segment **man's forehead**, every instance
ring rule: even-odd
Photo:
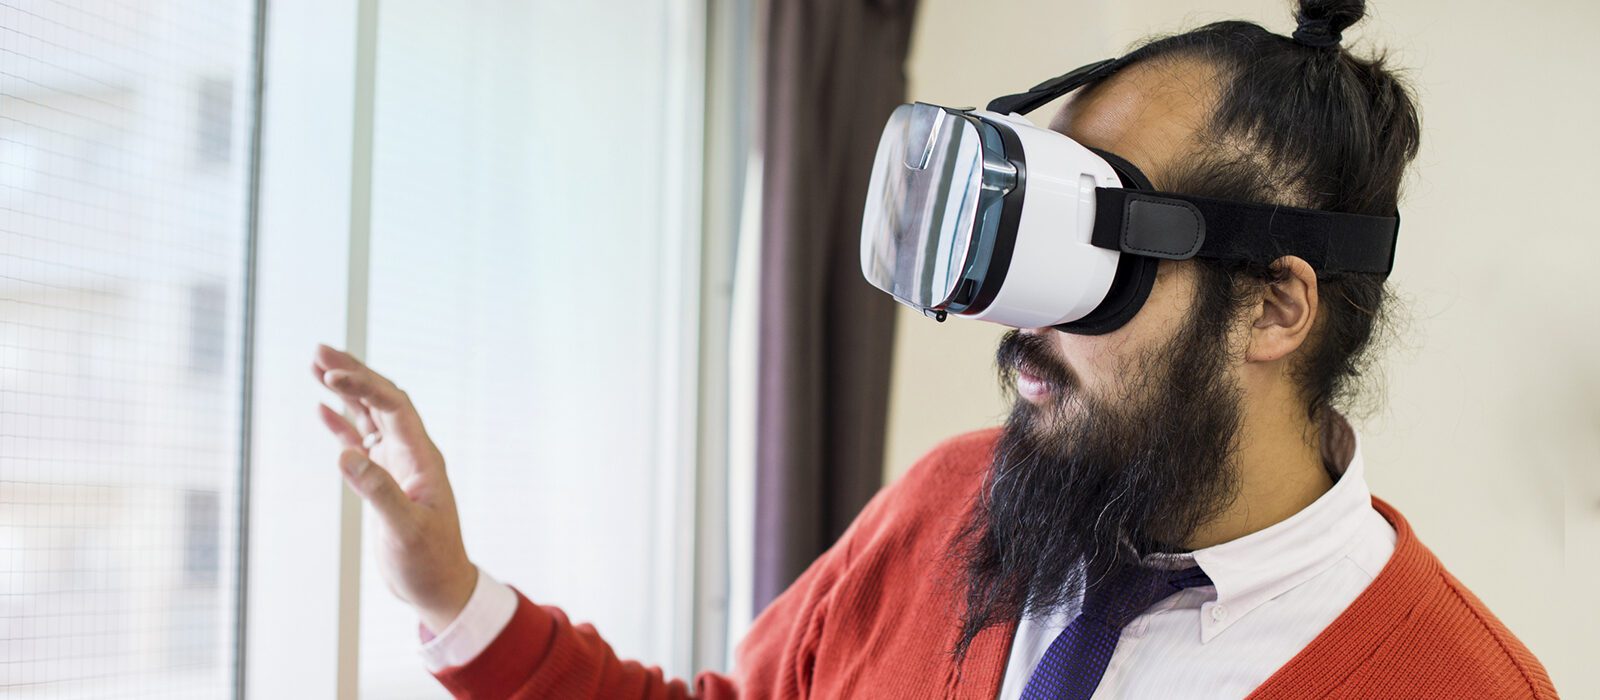
[[[1139,168],[1158,186],[1178,161],[1198,151],[1200,145],[1197,138],[1213,111],[1218,83],[1214,70],[1198,61],[1176,61],[1160,60],[1134,64],[1099,82],[1072,94],[1051,121],[1050,128],[1089,146],[1122,156]]]

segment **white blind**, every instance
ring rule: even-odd
[[[242,380],[251,116],[254,90],[254,3],[242,0],[161,0],[115,3],[86,0],[0,0],[0,695],[9,698],[213,698],[230,696],[234,683]]]
[[[670,364],[698,327],[676,321],[681,298],[677,256],[694,254],[681,223],[684,184],[698,182],[698,170],[672,163],[686,145],[681,111],[699,95],[671,79],[670,69],[686,62],[692,36],[673,20],[673,3],[435,3],[401,0],[384,3],[379,14],[368,359],[410,393],[448,461],[470,554],[488,570],[541,603],[560,606],[577,621],[591,621],[620,655],[686,673],[672,663],[671,633],[682,627],[670,602],[676,576],[694,563],[662,543],[688,530],[672,520],[674,495],[691,465],[669,454],[684,387]],[[416,658],[416,615],[392,596],[370,558],[362,576],[360,684],[364,697],[445,697]]]

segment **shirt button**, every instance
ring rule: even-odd
[[[1214,605],[1211,610],[1211,616],[1214,621],[1220,622],[1226,617],[1227,613],[1225,608],[1221,605]]]

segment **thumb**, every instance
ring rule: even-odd
[[[413,504],[387,470],[371,461],[360,449],[352,447],[342,450],[339,459],[339,467],[346,481],[355,492],[374,507],[379,516],[393,529],[403,532],[412,527],[412,512]]]

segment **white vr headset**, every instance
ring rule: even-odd
[[[1119,156],[1087,147],[1062,134],[1035,126],[1021,115],[1121,68],[1126,59],[1111,59],[1082,67],[1021,93],[994,99],[986,110],[956,109],[921,103],[898,106],[892,114],[880,140],[864,214],[860,254],[863,273],[870,282],[898,300],[941,321],[953,314],[1021,328],[1052,327],[1076,334],[1102,334],[1118,329],[1134,316],[1150,295],[1158,261],[1198,257],[1268,263],[1288,254],[1303,258],[1317,271],[1389,275],[1400,219],[1213,199],[1154,190],[1141,172]]]

